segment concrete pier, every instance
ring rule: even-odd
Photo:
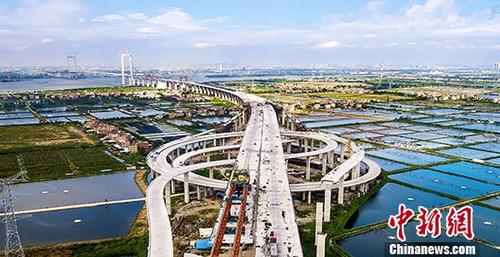
[[[338,195],[338,204],[342,205],[344,202],[344,179],[345,178],[341,177],[339,182]]]
[[[319,202],[317,203],[316,204],[316,216],[315,235],[315,245],[317,245],[318,241],[318,235],[322,233],[323,217],[323,203]]]
[[[311,170],[311,157],[306,157],[306,175],[305,177],[308,182],[310,180]]]
[[[331,196],[332,186],[332,182],[326,182],[325,186],[324,207],[324,222],[330,222],[331,204]]]
[[[189,173],[184,173],[184,201],[185,203],[189,203],[190,200],[189,195]]]
[[[317,248],[316,253],[316,257],[325,257],[325,252],[326,240],[327,234],[319,234],[318,237]]]
[[[168,215],[171,215],[171,184],[169,183],[168,182],[164,190],[165,192],[164,199],[165,197],[165,203]]]

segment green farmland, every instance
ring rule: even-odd
[[[0,161],[3,165],[0,166],[0,177],[5,177],[17,173],[20,169],[18,158],[20,159],[22,164],[27,172],[28,182],[75,177],[94,175],[98,174],[102,174],[101,170],[105,170],[120,171],[125,170],[125,165],[119,162],[105,153],[105,148],[93,147],[90,148],[70,148],[54,150],[24,152],[20,153],[12,153],[0,155]]]
[[[0,128],[0,177],[5,177],[18,173],[23,167],[27,172],[28,182],[94,175],[103,173],[102,170],[113,171],[120,171],[125,170],[126,166],[107,154],[104,147],[99,146],[99,142],[92,137],[86,134],[76,126],[70,125],[64,125],[45,124],[41,125],[13,126]]]

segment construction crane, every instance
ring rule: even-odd
[[[11,193],[9,185],[13,183],[18,180],[26,181],[25,177],[26,171],[22,168],[20,172],[10,177],[6,178],[0,179],[0,193],[2,201],[3,209],[4,209],[2,222],[3,221],[5,225],[5,231],[6,235],[5,240],[4,257],[23,257],[25,256],[18,231],[16,219],[13,206],[13,202]],[[20,165],[20,167],[23,167],[21,157],[20,159],[19,155],[17,160]]]
[[[218,257],[221,251],[224,235],[226,231],[227,225],[230,215],[231,206],[235,205],[234,200],[236,198],[241,199],[239,205],[239,210],[237,224],[235,232],[235,237],[233,243],[233,252],[232,257],[238,257],[240,253],[240,247],[242,234],[244,233],[245,212],[249,189],[249,173],[244,169],[233,169],[229,181],[222,214],[217,231],[210,257]]]

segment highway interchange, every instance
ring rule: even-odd
[[[226,124],[233,132],[218,133],[216,129],[170,142],[152,151],[147,157],[147,164],[155,174],[155,178],[148,188],[146,198],[150,234],[149,241],[148,256],[153,257],[165,256],[169,257],[174,256],[173,241],[169,216],[171,209],[170,197],[172,190],[172,180],[184,182],[185,202],[189,202],[189,187],[194,184],[197,188],[197,197],[200,197],[200,188],[222,190],[226,190],[228,182],[198,175],[193,172],[200,169],[219,167],[230,167],[248,170],[252,187],[247,214],[248,224],[241,242],[245,244],[253,243],[255,250],[255,256],[270,256],[269,248],[266,244],[272,231],[277,239],[278,256],[302,257],[302,250],[296,222],[291,192],[325,191],[325,221],[329,221],[331,189],[338,190],[338,202],[342,204],[344,188],[364,185],[373,180],[380,174],[380,167],[374,162],[365,158],[363,149],[346,139],[321,133],[293,131],[294,126],[280,127],[279,115],[271,103],[259,97],[195,83],[163,80],[143,80],[134,80],[136,86],[153,86],[170,90],[181,90],[212,95],[237,103],[245,110]],[[320,181],[289,184],[287,174],[287,162],[292,159],[305,159],[307,164],[306,177],[310,176],[311,162],[321,164],[323,177]],[[210,161],[210,153],[228,152],[228,159]],[[293,124],[285,114],[281,113],[282,125]],[[305,149],[301,152],[292,153],[291,148]],[[224,239],[230,243],[233,236],[225,235]],[[236,158],[232,158],[230,151],[238,151]],[[205,157],[203,162],[194,163],[200,156]],[[367,172],[360,173],[362,162]],[[214,227],[214,235],[217,228],[217,223]]]

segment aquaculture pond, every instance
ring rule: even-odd
[[[498,196],[482,201],[482,203],[499,208],[500,208],[500,196]]]
[[[496,158],[487,160],[485,161],[495,164],[500,165],[500,157]]]
[[[344,135],[344,137],[352,139],[359,139],[370,138],[379,137],[383,136],[383,135],[375,133],[369,132],[363,132],[359,133],[349,134]]]
[[[457,126],[460,128],[475,130],[483,131],[488,132],[499,133],[500,129],[500,125],[485,123],[476,123],[472,124],[469,124]]]
[[[391,128],[393,129],[381,130],[376,132],[382,133],[388,135],[398,135],[412,133],[412,131],[403,129],[399,129]]]
[[[84,208],[70,209],[58,211],[21,215],[17,216],[18,229],[23,246],[32,246],[71,242],[100,239],[123,236],[127,235],[144,202],[137,202],[121,204],[114,204],[103,206]],[[5,227],[0,225],[0,240],[4,242],[5,238]]]
[[[484,159],[498,156],[500,154],[473,149],[462,147],[455,147],[457,148],[453,148],[439,151],[441,153],[469,159]]]
[[[385,221],[396,211],[400,203],[404,204],[409,208],[417,210],[419,205],[429,208],[438,207],[452,203],[454,200],[434,194],[394,183],[387,183],[373,196],[365,203],[351,219],[348,223],[347,228],[359,227],[378,222]]]
[[[414,139],[421,140],[428,140],[440,138],[447,137],[439,134],[427,132],[417,132],[419,133],[414,133],[406,135],[403,135],[403,136]]]
[[[378,163],[380,165],[381,169],[388,172],[397,170],[402,169],[409,167],[408,165],[403,164],[393,161],[376,157],[370,156],[369,159],[371,159]]]
[[[331,120],[314,122],[304,123],[304,125],[308,128],[314,128],[327,127],[343,125],[353,124],[370,122],[370,120],[354,118],[349,119]]]
[[[447,159],[442,157],[416,152],[394,148],[384,148],[386,149],[381,149],[369,152],[369,154],[380,157],[401,162],[406,163],[417,165],[421,165],[430,164],[447,160]]]
[[[459,145],[471,143],[471,141],[469,141],[457,138],[450,137],[444,138],[443,138],[431,140],[434,142],[442,143],[446,144],[455,145]]]
[[[492,209],[476,205],[472,205],[473,211],[473,226],[475,237],[480,238],[496,245],[500,245],[500,239],[498,236],[500,229],[500,212]],[[443,214],[444,218],[446,215],[444,212]],[[443,223],[445,222],[443,219]]]
[[[429,149],[433,149],[440,148],[449,147],[449,145],[437,143],[429,141],[417,141],[419,142],[414,142],[414,144],[420,146],[422,148]]]
[[[384,248],[386,243],[396,242],[395,236],[396,230],[390,228],[386,228],[368,232],[360,235],[341,240],[337,243],[353,257],[385,257],[387,256]],[[462,237],[447,237],[443,232],[438,239],[431,239],[430,236],[424,238],[417,236],[415,227],[418,223],[412,222],[405,226],[405,233],[407,238],[407,242],[427,242],[431,240],[436,240],[436,242],[469,242],[476,246],[476,250],[479,254],[476,256],[487,257],[498,256],[499,251],[493,248],[482,245],[473,241],[469,241]],[[393,213],[397,212],[396,208]]]
[[[439,165],[431,168],[434,169],[445,172],[464,176],[477,179],[482,180],[486,182],[490,182],[500,184],[500,169],[492,166],[483,165],[469,162],[461,161],[461,162]]]
[[[90,116],[91,115],[99,119],[113,119],[128,118],[133,117],[130,115],[117,110],[112,110],[114,111],[100,111],[90,112]]]
[[[135,199],[144,197],[134,180],[135,172],[125,172],[107,175],[49,181],[30,183],[16,184],[11,186],[11,189],[15,210],[26,210],[62,206],[90,203],[131,199]]]
[[[490,143],[485,143],[469,146],[468,147],[481,150],[486,150],[495,152],[500,153],[500,143],[498,142],[488,142]]]
[[[400,173],[388,176],[392,179],[398,180],[412,185],[433,190],[462,198],[471,198],[491,193],[500,190],[500,186],[485,183],[465,178],[426,169],[419,169],[416,170]]]

